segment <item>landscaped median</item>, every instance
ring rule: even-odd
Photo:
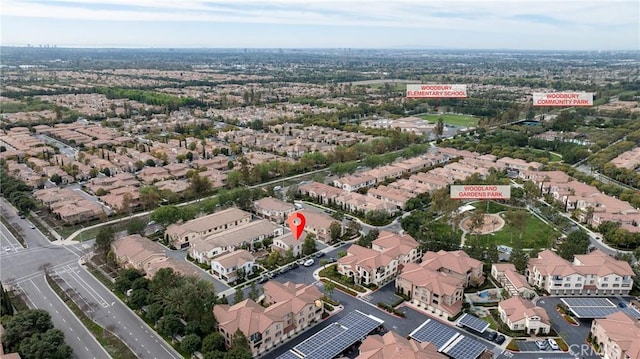
[[[353,279],[346,276],[340,274],[337,270],[337,266],[333,264],[321,270],[319,274],[323,283],[327,283],[330,280],[339,289],[353,296],[357,296],[359,293],[363,293],[367,292],[367,289],[359,285],[353,283]]]
[[[90,319],[66,293],[62,289],[54,279],[48,274],[46,274],[46,280],[53,290],[91,333],[104,348],[113,359],[136,359],[137,357],[129,348],[127,345],[111,332]]]

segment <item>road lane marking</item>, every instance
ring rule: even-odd
[[[94,289],[82,278],[78,272],[69,272],[70,276],[84,289],[88,292],[88,294],[96,300],[98,304],[104,308],[109,307],[109,303]]]

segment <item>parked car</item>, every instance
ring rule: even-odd
[[[621,302],[618,303],[618,306],[621,308],[626,308],[627,306],[627,304],[626,303],[621,301]]]
[[[547,348],[547,342],[544,340],[536,340],[535,343],[539,350],[546,350]]]
[[[298,262],[291,262],[293,263],[289,264],[290,269],[294,269],[299,267],[299,266]]]
[[[291,269],[287,266],[285,266],[281,268],[279,272],[281,274],[283,274],[289,271]]]
[[[558,343],[552,338],[547,339],[547,340],[549,347],[553,350],[558,350],[560,349]]]
[[[316,258],[319,258],[325,256],[325,253],[320,251],[319,253],[318,251],[315,255]]]
[[[269,277],[266,275],[262,275],[258,281],[258,283],[266,283],[264,282],[268,281]]]
[[[498,334],[497,332],[489,332],[488,336],[486,337],[491,341],[493,341],[497,338]]]
[[[312,266],[315,262],[313,259],[309,259],[305,261],[303,265],[306,267],[308,267]]]
[[[505,336],[500,334],[500,335],[497,336],[495,340],[495,343],[499,344],[499,345],[505,342],[506,339]]]
[[[328,263],[332,263],[336,262],[336,258],[332,257],[331,256],[328,260]]]
[[[300,259],[295,262],[299,265],[304,265],[305,261],[305,259]]]

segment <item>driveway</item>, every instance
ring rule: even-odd
[[[362,297],[362,299],[372,304],[376,305],[380,302],[384,303],[388,305],[391,305],[398,300],[402,298],[395,294],[395,288],[393,280],[392,282],[388,283],[382,287],[367,295]]]
[[[592,320],[590,319],[579,319],[580,326],[574,326],[570,324],[562,318],[555,308],[557,304],[561,302],[559,297],[542,297],[536,304],[545,309],[549,316],[552,324],[552,327],[559,336],[563,338],[569,347],[577,348],[586,343],[586,339],[589,334]],[[598,358],[594,355],[589,356],[583,355],[584,358]]]

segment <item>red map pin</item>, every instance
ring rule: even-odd
[[[289,215],[288,219],[288,223],[291,230],[295,239],[298,240],[303,232],[306,222],[305,216],[298,212],[294,212]]]

